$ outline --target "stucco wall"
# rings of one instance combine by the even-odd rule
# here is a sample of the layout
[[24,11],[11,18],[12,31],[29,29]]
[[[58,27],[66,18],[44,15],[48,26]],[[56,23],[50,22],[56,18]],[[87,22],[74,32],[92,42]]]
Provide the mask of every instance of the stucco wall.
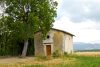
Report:
[[52,37],[54,37],[54,33],[57,31],[51,29],[51,30],[46,34],[50,36],[49,39],[43,40],[44,50],[46,56],[46,45],[51,45],[51,55],[53,52],[53,41]]
[[53,51],[58,50],[61,52],[63,52],[63,33],[59,31],[56,31],[54,34],[53,39],[52,37],[53,41]]
[[35,34],[34,41],[35,51],[35,55],[45,55],[44,49],[43,42],[42,38],[39,32]]
[[[46,45],[51,45],[51,53],[53,53],[55,50],[59,50],[60,52],[63,52],[63,45],[65,44],[63,43],[63,37],[64,35],[63,32],[57,31],[52,29],[48,33],[47,35],[49,35],[50,37],[49,39],[43,40],[43,43],[47,43],[47,44],[44,44],[45,48],[44,47],[45,55],[46,55]],[[49,43],[49,44],[48,43]]]
[[65,45],[64,49],[65,47],[65,52],[68,52],[68,54],[72,52],[71,51],[73,52],[73,36],[68,34],[66,34],[65,37]]

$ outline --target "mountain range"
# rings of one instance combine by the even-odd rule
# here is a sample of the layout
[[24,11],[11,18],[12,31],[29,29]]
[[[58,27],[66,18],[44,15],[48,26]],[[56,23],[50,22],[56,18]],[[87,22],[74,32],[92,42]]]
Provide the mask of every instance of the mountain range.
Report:
[[73,42],[73,49],[74,51],[81,50],[87,50],[96,49],[100,49],[100,44],[93,44],[89,43],[77,42]]

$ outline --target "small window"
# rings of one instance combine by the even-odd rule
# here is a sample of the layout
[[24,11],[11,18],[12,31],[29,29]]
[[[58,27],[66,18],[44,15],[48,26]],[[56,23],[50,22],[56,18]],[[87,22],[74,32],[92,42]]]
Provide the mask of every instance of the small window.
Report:
[[70,41],[70,38],[69,39]]
[[49,37],[51,36],[47,35],[47,39],[51,38]]

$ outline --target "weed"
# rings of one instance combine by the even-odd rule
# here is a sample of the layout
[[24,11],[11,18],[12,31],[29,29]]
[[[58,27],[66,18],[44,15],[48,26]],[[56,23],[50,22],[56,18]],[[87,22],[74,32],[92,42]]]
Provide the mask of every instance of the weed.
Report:
[[56,52],[53,52],[52,56],[55,58],[56,56],[56,58],[61,57],[61,53],[57,50],[54,51]]
[[70,57],[69,56],[67,52],[64,52],[64,56],[66,57]]

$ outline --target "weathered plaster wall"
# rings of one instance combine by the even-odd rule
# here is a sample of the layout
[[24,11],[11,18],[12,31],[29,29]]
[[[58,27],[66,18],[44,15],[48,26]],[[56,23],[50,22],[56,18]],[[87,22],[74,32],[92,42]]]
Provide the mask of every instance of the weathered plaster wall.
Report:
[[58,50],[61,52],[63,52],[63,32],[57,31],[53,34],[55,35],[52,37],[53,41],[53,51]]
[[51,45],[51,55],[53,52],[53,41],[52,36],[53,38],[54,34],[56,31],[51,29],[51,30],[46,34],[50,36],[49,39],[43,40],[44,50],[46,56],[46,45]]
[[68,54],[72,52],[71,51],[73,52],[73,36],[68,34],[66,34],[65,37],[65,52],[68,52]]
[[[45,54],[46,56],[46,45],[52,45],[51,46],[51,53],[52,53],[56,50],[60,50],[58,51],[63,52],[63,44],[64,46],[63,40],[63,36],[64,36],[63,32],[57,31],[52,29],[48,32],[47,36],[48,35],[51,37],[49,39],[43,40],[43,42],[44,44],[43,44],[45,48],[44,47]],[[46,42],[47,44],[45,44]],[[48,43],[49,43],[50,44],[48,44]]]
[[53,39],[51,38],[55,35],[53,34],[57,31],[51,29],[51,30],[46,34],[50,36],[50,38],[42,41],[44,42],[42,43],[53,43]]
[[41,35],[40,36],[39,32],[35,34],[34,41],[35,51],[35,55],[45,55],[44,49],[43,42]]

